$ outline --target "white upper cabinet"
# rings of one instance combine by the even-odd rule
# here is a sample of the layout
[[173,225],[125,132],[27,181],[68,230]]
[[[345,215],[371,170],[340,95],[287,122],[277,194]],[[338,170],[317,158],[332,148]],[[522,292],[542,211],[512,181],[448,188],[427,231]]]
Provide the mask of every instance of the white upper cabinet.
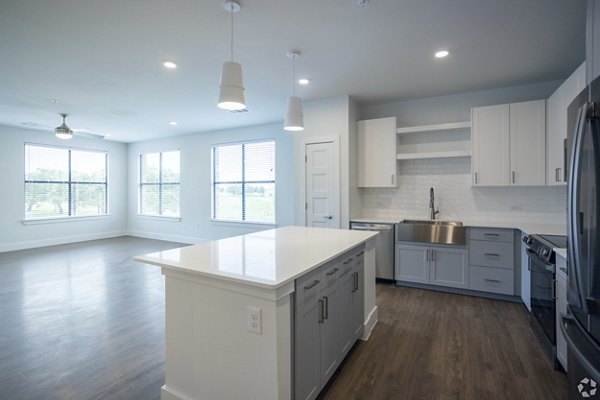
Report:
[[474,108],[472,110],[472,158],[473,180],[473,185],[490,186],[498,186],[509,185],[510,181],[509,174],[510,169],[509,112],[509,104]]
[[586,67],[585,62],[547,99],[547,115],[546,119],[547,123],[546,142],[546,185],[566,185],[565,162],[565,141],[568,134],[567,129],[567,109],[569,105],[574,99],[586,86]]
[[397,187],[396,170],[396,117],[385,118],[357,121],[357,128],[358,170],[358,187]]
[[516,103],[510,104],[510,147],[511,185],[545,185],[545,100],[539,100],[537,101]]
[[478,186],[540,185],[545,185],[545,99],[527,102],[472,108],[472,158],[473,185]]

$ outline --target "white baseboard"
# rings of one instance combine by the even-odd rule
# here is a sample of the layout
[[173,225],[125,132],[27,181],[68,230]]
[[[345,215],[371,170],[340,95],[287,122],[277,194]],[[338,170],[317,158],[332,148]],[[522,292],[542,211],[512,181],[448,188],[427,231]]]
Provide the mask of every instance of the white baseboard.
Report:
[[130,236],[152,239],[168,241],[180,243],[191,244],[195,244],[205,242],[210,240],[198,237],[177,235],[168,234],[152,232],[137,230],[128,230],[126,234]]
[[0,244],[0,253],[4,252],[20,250],[57,245],[73,243],[121,236],[126,235],[125,231],[113,231],[111,232],[98,232],[87,234],[68,236],[55,237],[46,239],[40,239],[4,244]]
[[166,384],[161,387],[161,400],[193,400],[193,399],[176,391],[172,389],[167,387]]
[[362,337],[360,339],[364,341],[367,341],[371,333],[378,321],[378,308],[376,305],[371,311],[366,321],[364,322],[363,331]]

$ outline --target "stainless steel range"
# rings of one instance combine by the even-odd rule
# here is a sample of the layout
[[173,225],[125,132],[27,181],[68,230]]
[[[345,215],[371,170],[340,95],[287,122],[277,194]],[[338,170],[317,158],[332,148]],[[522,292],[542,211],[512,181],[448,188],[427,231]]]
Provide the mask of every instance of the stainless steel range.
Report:
[[555,281],[556,255],[553,248],[567,248],[567,237],[560,235],[528,235],[523,240],[527,247],[527,252],[529,260],[528,264],[528,268],[531,273],[531,305],[532,313],[537,323],[541,328],[545,337],[541,339],[550,345],[552,360],[555,368],[559,367],[556,357],[556,326]]

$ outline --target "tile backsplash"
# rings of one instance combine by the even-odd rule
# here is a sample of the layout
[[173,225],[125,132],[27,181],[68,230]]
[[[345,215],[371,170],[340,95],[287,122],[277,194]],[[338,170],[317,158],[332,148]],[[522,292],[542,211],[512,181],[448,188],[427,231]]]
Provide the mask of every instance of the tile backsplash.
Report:
[[362,217],[396,217],[429,218],[429,187],[435,187],[435,207],[440,211],[437,218],[442,219],[503,221],[501,220],[553,223],[566,223],[566,215],[567,203],[565,186],[551,187],[471,187],[470,158],[459,158],[408,160],[397,162],[398,188],[360,188],[362,205]]

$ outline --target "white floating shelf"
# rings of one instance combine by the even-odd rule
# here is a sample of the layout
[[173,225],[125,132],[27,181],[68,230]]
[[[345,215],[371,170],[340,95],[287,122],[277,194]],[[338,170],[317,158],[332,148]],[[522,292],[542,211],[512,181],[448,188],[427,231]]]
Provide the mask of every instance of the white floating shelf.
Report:
[[397,160],[427,159],[440,158],[447,158],[470,157],[471,153],[468,149],[463,151],[453,151],[441,152],[419,153],[406,153],[397,155]]
[[400,134],[421,132],[436,131],[462,129],[471,128],[471,121],[466,121],[464,122],[447,123],[441,124],[429,125],[415,126],[411,127],[397,128],[397,133]]

